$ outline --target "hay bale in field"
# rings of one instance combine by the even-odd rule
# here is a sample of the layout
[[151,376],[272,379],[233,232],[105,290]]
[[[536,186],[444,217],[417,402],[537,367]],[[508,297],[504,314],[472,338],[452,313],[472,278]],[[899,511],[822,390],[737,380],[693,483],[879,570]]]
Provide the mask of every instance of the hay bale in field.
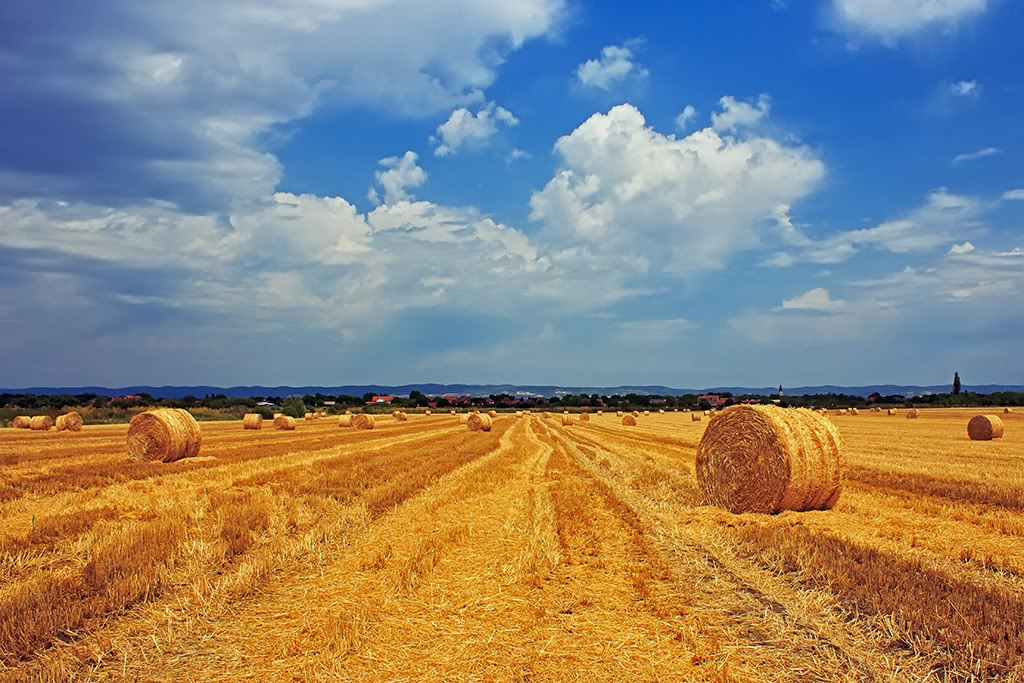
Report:
[[472,432],[483,431],[487,432],[491,431],[492,423],[492,419],[490,415],[486,414],[475,414],[470,416],[467,422],[467,429]]
[[700,422],[702,419],[702,415],[699,413],[692,413],[691,416],[691,421],[694,422]]
[[308,421],[311,421],[315,419],[313,413],[307,411],[304,415],[304,419]]
[[566,413],[561,416],[561,422],[562,426],[570,426],[574,424],[574,420],[571,414]]
[[988,440],[1002,438],[1004,431],[1004,425],[1002,419],[995,415],[977,415],[969,421],[967,428],[968,434],[971,440]]
[[393,418],[397,421],[407,421],[408,417],[406,413],[400,411],[396,411],[392,413]]
[[743,406],[729,407],[708,425],[698,446],[696,458],[696,476],[705,501],[735,513],[752,512],[773,514],[785,510],[799,511],[831,509],[837,501],[841,492],[843,463],[839,433],[829,420],[812,411],[804,409],[788,410],[773,406]]
[[624,414],[623,411],[617,411],[616,414],[616,416],[621,418]]
[[659,409],[658,413],[660,414],[664,414],[665,412],[665,410],[663,409]]
[[1012,409],[1009,407],[1005,407],[1003,411],[1005,415],[1006,414],[1012,413]]
[[246,413],[243,418],[243,428],[247,430],[262,430],[263,418],[262,414],[256,413]]
[[344,414],[347,415],[351,415],[353,414],[351,410],[346,410]]
[[639,417],[640,415],[639,411],[634,410],[631,414],[634,417]]
[[338,426],[347,428],[352,426],[353,415],[349,414],[340,415],[338,421]]
[[892,416],[897,414],[898,413],[898,409],[888,409],[887,411],[887,415]]
[[515,417],[520,418],[521,418],[523,414],[522,411],[515,411]]
[[917,419],[920,415],[920,411],[915,408],[911,409],[907,412],[906,419]]
[[14,417],[12,425],[15,428],[26,429],[30,429],[32,417],[22,415]]
[[490,410],[487,414],[492,419],[497,417],[498,413],[494,410]]
[[459,416],[459,420],[460,424],[467,424],[468,422],[469,416],[468,414],[464,414]]
[[56,431],[66,431],[80,432],[84,423],[83,419],[79,413],[75,411],[58,416],[55,422]]
[[590,415],[586,413],[581,413],[579,416],[579,421],[582,422],[590,421]]
[[648,410],[646,410],[643,412],[644,416],[648,416],[650,415],[650,411]]
[[530,409],[524,411],[526,415],[528,415],[532,414],[532,410],[528,410]]
[[850,408],[849,412],[850,414],[855,416],[859,414],[859,413],[858,409],[854,408]]
[[544,412],[542,416],[545,418],[550,418],[551,416],[552,415],[548,412]]
[[279,414],[273,421],[273,426],[275,430],[283,430],[290,431],[296,429],[296,419],[287,415]]
[[424,414],[427,416],[429,416],[433,413],[430,412],[432,411],[428,409],[429,410],[426,410]]
[[456,415],[457,414],[455,410],[450,410],[450,414],[452,415]]
[[189,412],[182,409],[158,408],[135,415],[130,422],[127,434],[127,448],[130,458],[137,461],[154,461],[167,463],[190,457],[195,457],[199,452],[202,441],[200,426]]
[[598,416],[602,416],[603,414],[603,410],[598,410],[597,413]]
[[636,418],[631,413],[622,417],[622,426],[636,426],[637,422]]
[[273,414],[273,419],[275,419],[282,415],[282,413],[276,412],[274,413]]
[[706,416],[710,415],[711,413],[711,411],[710,410],[706,410],[702,413]]
[[365,429],[369,430],[375,428],[375,420],[373,416],[365,413],[361,413],[353,416],[352,415],[351,426],[356,429]]
[[55,425],[54,424],[53,419],[47,415],[42,415],[38,416],[32,416],[30,424],[30,429],[34,431],[46,431]]

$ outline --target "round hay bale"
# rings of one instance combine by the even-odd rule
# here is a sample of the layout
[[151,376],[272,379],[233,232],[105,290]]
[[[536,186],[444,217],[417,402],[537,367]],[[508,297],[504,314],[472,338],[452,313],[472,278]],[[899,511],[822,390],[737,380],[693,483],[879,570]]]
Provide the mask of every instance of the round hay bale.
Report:
[[365,429],[369,430],[375,428],[375,420],[373,416],[365,413],[361,413],[352,416],[351,426],[356,429]]
[[306,412],[304,415],[304,419],[308,421],[311,421],[315,419],[314,414],[311,412]]
[[452,415],[456,415],[457,414],[455,410],[450,410],[450,414]]
[[659,409],[658,413],[660,414],[664,414],[665,412],[665,410],[663,409]]
[[898,409],[888,409],[887,411],[887,415],[892,416],[897,414],[898,413]]
[[603,414],[603,410],[598,410],[597,413],[598,416],[602,416]]
[[636,426],[637,422],[636,418],[631,413],[622,417],[622,425],[627,426]]
[[77,432],[81,431],[84,422],[80,414],[75,411],[58,416],[55,422],[56,431],[68,431]]
[[574,424],[573,416],[567,413],[562,415],[561,422],[562,426],[570,426]]
[[753,512],[773,514],[785,510],[801,511],[831,509],[838,500],[841,491],[843,463],[839,433],[829,420],[808,409],[787,410],[775,406],[731,406],[708,425],[698,446],[696,458],[696,476],[705,501],[734,513]]
[[581,413],[579,416],[579,421],[582,422],[590,421],[590,415],[586,413]]
[[296,429],[296,419],[287,415],[279,414],[273,421],[273,426],[275,430],[284,430],[291,431]]
[[710,415],[711,413],[711,411],[710,410],[706,410],[702,413],[706,416]]
[[524,411],[526,415],[528,415],[532,414],[532,410],[528,410],[530,409]]
[[648,410],[646,410],[643,412],[644,416],[648,416],[650,415],[650,411]]
[[459,416],[459,420],[460,424],[467,424],[468,422],[469,416],[468,414],[464,414]]
[[515,411],[515,417],[519,418],[523,415],[522,411]]
[[346,410],[344,414],[347,415],[351,415],[353,414],[351,410]]
[[641,414],[637,411],[635,410],[630,414],[634,417],[639,417],[640,415]]
[[920,415],[920,411],[915,408],[911,409],[907,412],[906,419],[917,419]]
[[14,417],[12,425],[15,428],[25,429],[29,429],[31,425],[32,417],[22,415]]
[[699,413],[691,413],[691,421],[694,422],[701,422],[703,416]]
[[199,425],[190,413],[182,409],[158,408],[138,414],[131,419],[127,434],[127,449],[130,458],[136,461],[154,461],[167,463],[198,455],[202,441],[202,434]]
[[850,414],[855,416],[859,414],[859,413],[858,409],[854,408],[850,408],[849,412]]
[[246,413],[243,418],[243,428],[246,430],[262,430],[263,418],[262,414],[256,413]]
[[347,428],[352,426],[352,422],[353,416],[350,414],[346,414],[344,415],[340,415],[338,421],[338,426]]
[[431,410],[427,409],[424,414],[427,416],[432,415]]
[[467,425],[468,431],[474,432],[481,431],[490,432],[492,425],[492,419],[490,415],[486,414],[476,414],[468,416]]
[[969,421],[967,428],[968,434],[971,440],[988,440],[1002,438],[1004,431],[1004,425],[1002,419],[995,415],[977,415]]
[[1012,409],[1009,407],[1005,407],[1003,411],[1004,414],[1007,414],[1012,413]]
[[492,410],[488,411],[487,415],[492,419],[497,417],[498,415],[497,411]]
[[624,415],[623,411],[617,411],[616,414],[617,417],[623,417]]
[[408,417],[406,413],[399,411],[397,411],[392,414],[393,418],[397,421],[407,421]]
[[38,416],[32,416],[30,424],[30,429],[34,431],[46,431],[55,425],[54,424],[53,419],[47,415],[42,415]]
[[275,412],[274,414],[273,412],[273,419],[275,419],[282,415],[283,414],[279,412]]

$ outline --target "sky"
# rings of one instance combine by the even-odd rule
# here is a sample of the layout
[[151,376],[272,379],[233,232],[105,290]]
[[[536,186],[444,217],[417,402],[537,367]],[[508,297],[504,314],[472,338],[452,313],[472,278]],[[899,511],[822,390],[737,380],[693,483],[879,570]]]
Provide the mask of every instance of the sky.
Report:
[[965,384],[1024,384],[1024,40],[1024,4],[1005,0],[774,0],[644,3],[527,0],[505,3],[459,0],[107,0],[40,0],[0,5],[0,386],[479,383],[590,385],[657,384],[679,387],[946,382],[957,369]]

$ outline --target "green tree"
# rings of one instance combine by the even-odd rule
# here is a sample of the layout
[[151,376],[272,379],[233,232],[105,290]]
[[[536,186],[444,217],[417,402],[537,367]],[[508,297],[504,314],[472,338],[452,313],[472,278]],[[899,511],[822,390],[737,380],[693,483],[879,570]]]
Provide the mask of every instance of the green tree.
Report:
[[957,372],[955,370],[952,387],[952,393],[957,396],[961,390],[961,384],[960,379]]
[[294,418],[302,418],[308,412],[306,406],[301,397],[297,396],[291,396],[284,400],[282,407],[282,411],[284,414]]

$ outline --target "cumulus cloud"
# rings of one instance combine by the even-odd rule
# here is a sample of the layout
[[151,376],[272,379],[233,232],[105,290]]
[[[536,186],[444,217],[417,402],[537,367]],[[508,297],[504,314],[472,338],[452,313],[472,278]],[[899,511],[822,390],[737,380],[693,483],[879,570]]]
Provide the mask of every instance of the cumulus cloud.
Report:
[[526,0],[509,5],[443,0],[426,4],[409,0],[186,0],[176,3],[150,3],[142,13],[133,0],[113,0],[94,6],[70,2],[57,16],[41,3],[0,3],[0,39],[5,55],[0,64],[5,104],[0,110],[0,127],[7,141],[0,157],[0,201],[30,196],[126,206],[148,200],[168,201],[194,212],[223,209],[243,201],[263,201],[276,187],[282,171],[268,144],[279,127],[325,107],[367,106],[402,116],[422,116],[481,101],[506,54],[553,28],[564,10],[562,0]]
[[464,107],[454,110],[448,120],[437,128],[436,135],[431,137],[431,142],[438,145],[434,151],[435,155],[441,157],[455,153],[463,144],[482,144],[497,133],[499,124],[510,127],[519,125],[519,121],[512,113],[492,102],[488,102],[474,114]]
[[842,306],[846,302],[839,300],[831,300],[828,290],[819,287],[815,288],[795,297],[783,301],[781,305],[775,310],[800,310],[829,311],[834,310]]
[[986,10],[989,4],[988,0],[902,0],[898,2],[887,0],[832,0],[832,10],[839,27],[852,33],[874,37],[890,44],[903,37],[928,30],[951,30],[963,21],[979,15]]
[[686,105],[681,113],[675,117],[675,123],[678,130],[686,130],[688,127],[690,122],[696,117],[697,113],[696,109],[691,105]]
[[635,107],[626,103],[593,115],[570,134],[559,139],[554,147],[562,166],[544,188],[531,196],[531,220],[544,222],[547,238],[574,254],[574,258],[602,265],[646,262],[650,271],[665,270],[679,274],[721,268],[729,254],[759,245],[763,217],[780,204],[789,204],[808,194],[825,175],[825,165],[806,147],[758,135],[724,137],[710,127],[680,139],[654,131]]
[[970,241],[966,241],[961,244],[954,244],[950,247],[949,254],[966,254],[971,252],[975,250],[974,245]]
[[1016,189],[1005,192],[1001,197],[1005,200],[1019,200],[1024,201],[1024,189]]
[[576,75],[579,82],[583,87],[592,87],[606,90],[631,78],[644,79],[649,75],[647,69],[634,61],[633,47],[638,43],[634,41],[620,46],[609,45],[602,48],[600,59],[588,60],[577,67]]
[[1001,152],[1000,148],[991,147],[987,147],[971,153],[965,153],[955,156],[951,163],[957,164],[966,161],[974,160],[994,156],[1000,154]]
[[754,126],[768,116],[770,108],[770,97],[763,93],[755,103],[741,102],[730,96],[720,98],[721,112],[712,113],[712,126],[716,131],[723,132],[735,131],[740,128]]
[[371,186],[368,191],[368,198],[375,204],[392,204],[398,201],[410,199],[411,195],[407,192],[407,188],[415,188],[423,185],[427,179],[427,173],[416,162],[419,156],[412,151],[408,151],[401,157],[388,157],[380,160],[379,164],[383,166],[388,170],[374,172],[375,180],[384,192],[383,200],[381,199],[377,189]]

